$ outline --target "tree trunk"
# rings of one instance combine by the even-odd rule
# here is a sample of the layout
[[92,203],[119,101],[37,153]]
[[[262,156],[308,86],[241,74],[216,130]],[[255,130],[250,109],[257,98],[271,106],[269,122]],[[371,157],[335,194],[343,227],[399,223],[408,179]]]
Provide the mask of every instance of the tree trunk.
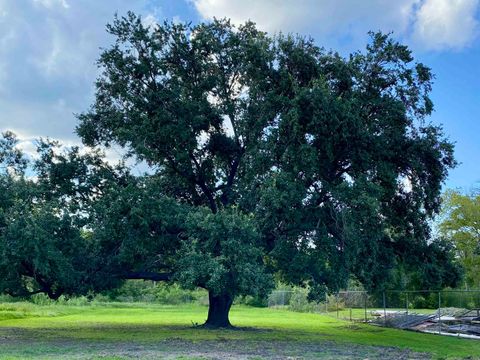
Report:
[[229,320],[229,312],[233,302],[233,297],[227,294],[214,295],[212,292],[209,292],[209,308],[207,321],[205,322],[204,326],[208,327],[217,328],[222,328],[231,327]]

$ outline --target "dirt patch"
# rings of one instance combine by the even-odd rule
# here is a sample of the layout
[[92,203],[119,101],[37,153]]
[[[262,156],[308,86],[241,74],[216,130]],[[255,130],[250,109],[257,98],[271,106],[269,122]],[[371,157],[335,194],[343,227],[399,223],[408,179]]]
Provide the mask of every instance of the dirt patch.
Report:
[[340,327],[340,328],[349,330],[350,331],[359,331],[373,333],[380,333],[385,331],[385,329],[383,328],[372,326],[367,327],[365,326],[360,326],[356,324],[350,324]]
[[30,358],[55,359],[167,359],[269,359],[396,359],[404,360],[409,359],[431,359],[429,354],[413,352],[409,350],[387,347],[367,346],[351,344],[344,344],[328,341],[303,342],[299,341],[231,340],[232,339],[189,341],[182,339],[170,339],[146,344],[122,341],[121,342],[89,341],[66,339],[45,339],[25,338],[22,333],[23,329],[10,329],[6,332],[2,331],[0,335],[0,358],[17,358],[26,359]]

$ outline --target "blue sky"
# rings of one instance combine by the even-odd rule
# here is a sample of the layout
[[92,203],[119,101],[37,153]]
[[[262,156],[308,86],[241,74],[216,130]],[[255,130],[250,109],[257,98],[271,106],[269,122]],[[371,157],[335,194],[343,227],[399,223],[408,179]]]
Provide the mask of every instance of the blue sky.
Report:
[[[442,124],[448,137],[456,143],[456,158],[461,164],[451,172],[445,186],[467,191],[480,186],[480,122],[477,118],[480,113],[480,0],[235,0],[0,0],[0,131],[13,130],[20,136],[22,146],[27,152],[33,149],[32,141],[39,136],[57,138],[68,144],[77,144],[79,140],[74,133],[76,120],[73,114],[85,111],[93,99],[93,84],[98,72],[94,63],[100,52],[98,48],[108,46],[112,40],[105,32],[105,24],[112,20],[114,13],[125,14],[129,9],[143,15],[145,21],[161,21],[165,19],[197,22],[215,17],[229,17],[236,24],[251,19],[262,29],[273,33],[279,31],[311,35],[320,46],[337,50],[345,55],[352,51],[364,48],[369,30],[393,31],[396,38],[412,48],[416,59],[431,67],[437,76],[432,95],[436,110],[431,119],[434,123]],[[109,156],[116,157],[115,153],[110,152]]]

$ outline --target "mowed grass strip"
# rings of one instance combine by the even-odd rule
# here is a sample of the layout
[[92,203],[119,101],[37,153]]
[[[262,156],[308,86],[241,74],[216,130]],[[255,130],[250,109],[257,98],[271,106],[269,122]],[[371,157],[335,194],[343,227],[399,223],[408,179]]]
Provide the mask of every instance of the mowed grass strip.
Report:
[[167,306],[151,304],[99,303],[86,306],[49,305],[41,306],[28,303],[9,303],[0,305],[0,334],[15,331],[21,337],[34,341],[66,341],[111,342],[154,343],[165,340],[212,341],[238,340],[253,341],[286,341],[312,343],[324,341],[402,348],[418,352],[428,352],[436,358],[461,358],[480,359],[480,341],[383,328],[359,323],[353,323],[318,314],[292,312],[287,310],[233,306],[231,313],[231,322],[239,328],[235,330],[208,330],[194,327],[205,320],[207,308],[199,305]]

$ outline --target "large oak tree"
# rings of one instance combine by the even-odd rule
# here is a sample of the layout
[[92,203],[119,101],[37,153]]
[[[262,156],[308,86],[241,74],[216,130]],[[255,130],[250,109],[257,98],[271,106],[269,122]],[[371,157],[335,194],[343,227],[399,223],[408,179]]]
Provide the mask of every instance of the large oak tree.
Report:
[[[273,272],[289,283],[309,285],[312,296],[339,289],[353,276],[371,290],[384,287],[395,267],[417,270],[428,265],[432,253],[428,221],[438,211],[441,185],[454,163],[452,145],[443,137],[441,129],[426,120],[433,108],[429,95],[433,79],[429,68],[414,61],[408,48],[379,33],[373,34],[365,52],[356,52],[346,58],[317,47],[312,40],[290,35],[269,36],[250,22],[236,28],[227,19],[192,25],[172,23],[145,26],[140,17],[131,13],[109,24],[108,31],[117,39],[111,47],[103,51],[98,62],[102,75],[97,79],[95,101],[90,110],[79,116],[78,133],[87,146],[119,144],[130,155],[150,165],[151,173],[125,187],[111,190],[97,203],[92,222],[93,237],[101,246],[105,271],[123,277],[178,281],[185,287],[201,286],[209,291],[210,308],[206,325],[229,326],[228,312],[235,296],[263,294],[271,287]],[[438,286],[449,283],[448,274],[438,278]]]

